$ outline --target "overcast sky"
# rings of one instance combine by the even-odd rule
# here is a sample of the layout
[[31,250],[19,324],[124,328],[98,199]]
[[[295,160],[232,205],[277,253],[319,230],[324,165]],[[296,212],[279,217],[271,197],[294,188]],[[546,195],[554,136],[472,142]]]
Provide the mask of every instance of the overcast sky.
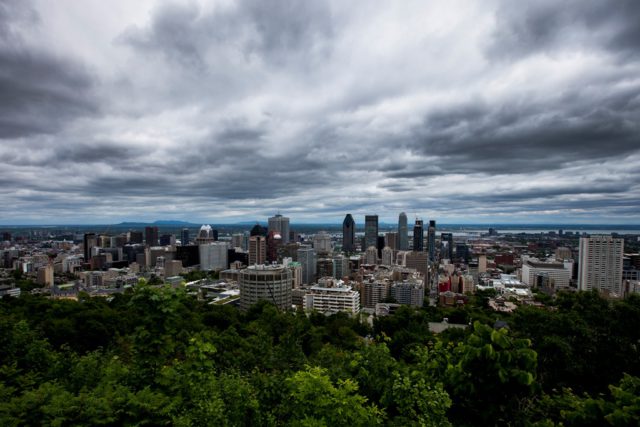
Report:
[[1,0],[0,5],[0,224],[53,223],[92,223],[168,219],[218,223],[263,219],[280,210],[294,222],[339,221],[350,211],[360,224],[365,213],[378,214],[383,221],[396,221],[400,211],[445,223],[531,222],[590,223],[640,223],[640,1],[380,1],[242,1],[190,2],[90,0],[54,1]]

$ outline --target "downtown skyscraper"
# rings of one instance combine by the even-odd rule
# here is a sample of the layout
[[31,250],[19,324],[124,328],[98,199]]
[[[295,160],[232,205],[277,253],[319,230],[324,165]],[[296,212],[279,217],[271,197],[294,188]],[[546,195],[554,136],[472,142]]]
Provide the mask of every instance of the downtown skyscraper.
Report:
[[378,248],[378,215],[365,215],[365,248],[362,249],[365,250],[371,246]]
[[416,219],[413,231],[413,251],[420,252],[424,251],[424,238],[423,221],[419,219]]
[[343,222],[343,233],[342,250],[345,252],[353,252],[355,249],[355,232],[356,224],[351,214],[347,214]]
[[280,233],[282,239],[282,243],[285,244],[289,242],[290,230],[289,218],[285,217],[280,214],[276,214],[275,216],[268,219],[268,231],[276,231]]
[[408,229],[407,216],[405,212],[399,213],[398,230],[398,249],[404,251],[408,250]]
[[435,253],[436,245],[435,247],[436,225],[436,220],[430,220],[428,230],[428,249],[429,259],[431,262],[435,261]]

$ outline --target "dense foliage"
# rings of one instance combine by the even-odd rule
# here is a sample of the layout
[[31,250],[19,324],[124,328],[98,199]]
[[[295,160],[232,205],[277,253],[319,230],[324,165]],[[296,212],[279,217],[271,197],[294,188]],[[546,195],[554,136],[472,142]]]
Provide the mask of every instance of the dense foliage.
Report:
[[[593,293],[561,294],[550,310],[523,306],[510,316],[503,316],[510,328],[494,329],[496,315],[485,308],[486,296],[478,295],[465,309],[402,308],[394,315],[376,320],[372,326],[342,314],[331,316],[279,311],[268,303],[258,304],[245,314],[230,306],[208,305],[174,289],[140,286],[131,292],[108,299],[81,296],[78,301],[49,299],[28,295],[0,300],[0,425],[177,425],[181,426],[230,425],[368,426],[372,425],[423,426],[469,425],[614,426],[638,425],[640,418],[640,297],[612,303]],[[444,317],[473,323],[466,331],[450,330],[437,336],[429,332],[428,322]]]

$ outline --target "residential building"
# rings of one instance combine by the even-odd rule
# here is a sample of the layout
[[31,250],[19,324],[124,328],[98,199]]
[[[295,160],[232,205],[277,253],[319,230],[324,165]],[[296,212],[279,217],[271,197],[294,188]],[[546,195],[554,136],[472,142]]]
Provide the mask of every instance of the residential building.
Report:
[[366,250],[365,259],[366,264],[373,265],[377,264],[378,256],[378,252],[376,247],[374,246],[369,246]]
[[38,268],[37,273],[37,283],[44,286],[49,287],[54,284],[54,267],[50,263],[46,265]]
[[351,286],[345,285],[343,281],[331,278],[323,278],[319,280],[318,284],[311,287],[304,297],[304,310],[313,310],[323,312],[346,312],[352,314],[357,314],[360,310],[360,294],[352,289]]
[[267,262],[266,251],[266,237],[260,235],[256,235],[249,238],[249,265],[264,264]]
[[393,258],[394,252],[389,246],[385,246],[382,251],[381,264],[387,266],[392,266],[394,261]]
[[622,297],[623,291],[622,271],[623,265],[624,238],[615,238],[611,236],[599,235],[600,236],[581,237],[579,247],[578,285],[578,289],[585,291],[594,289],[615,296]]

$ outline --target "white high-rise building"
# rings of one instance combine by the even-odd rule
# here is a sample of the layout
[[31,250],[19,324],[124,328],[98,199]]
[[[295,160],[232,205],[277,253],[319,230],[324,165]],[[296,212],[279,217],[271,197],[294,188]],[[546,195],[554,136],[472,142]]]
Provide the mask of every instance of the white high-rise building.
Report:
[[373,265],[377,264],[377,250],[375,246],[371,246],[367,248],[365,256],[366,256],[366,264]]
[[613,296],[623,297],[622,279],[624,240],[620,238],[614,238],[611,236],[592,236],[580,238],[579,253],[578,286],[578,290],[591,290],[595,289],[601,292],[608,292]]
[[382,253],[382,265],[388,266],[392,266],[393,264],[393,251],[391,247],[387,246],[383,248]]
[[228,252],[229,246],[227,242],[218,241],[199,245],[200,269],[204,271],[213,270],[223,270],[228,268]]
[[325,231],[319,231],[313,238],[313,245],[314,249],[318,252],[323,252],[330,253],[332,249],[331,246],[331,236]]
[[289,222],[289,218],[285,217],[280,214],[276,214],[275,216],[268,219],[268,231],[276,231],[280,232],[282,239],[282,244],[287,244],[289,241],[290,229]]

